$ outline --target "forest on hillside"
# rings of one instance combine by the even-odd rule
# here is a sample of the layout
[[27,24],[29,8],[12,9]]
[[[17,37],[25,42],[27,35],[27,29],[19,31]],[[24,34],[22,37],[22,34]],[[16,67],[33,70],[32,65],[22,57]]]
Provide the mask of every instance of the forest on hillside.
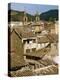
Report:
[[[42,20],[47,21],[51,21],[58,20],[58,10],[56,9],[52,10],[50,10],[46,12],[42,13],[39,15],[41,21]],[[20,12],[22,11],[9,10],[8,11],[8,21],[22,21],[23,15],[24,17],[24,11]],[[33,15],[26,13],[27,17],[28,17],[28,21],[32,21],[30,20],[34,21],[35,19],[35,15]]]

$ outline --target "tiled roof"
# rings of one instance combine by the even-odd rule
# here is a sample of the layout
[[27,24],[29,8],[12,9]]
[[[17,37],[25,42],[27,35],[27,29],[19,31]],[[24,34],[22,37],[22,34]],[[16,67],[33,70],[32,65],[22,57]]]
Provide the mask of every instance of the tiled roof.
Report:
[[40,43],[45,43],[50,42],[50,41],[47,36],[43,36],[39,38],[37,38],[39,44]]
[[[24,27],[14,27],[11,31],[12,33],[14,29],[18,35],[22,37],[20,38],[27,38],[34,37],[38,36],[34,34],[31,30],[31,29],[26,26],[26,28]],[[54,34],[47,34],[43,36],[39,38],[40,37],[37,37],[38,43],[42,43],[51,42],[58,42],[58,35]]]
[[[23,38],[36,37],[36,35],[30,30],[27,29],[29,28],[20,27],[18,28],[14,28],[14,29],[18,34],[20,36]],[[13,30],[12,29],[12,31],[13,31]]]
[[49,42],[53,43],[54,42],[58,42],[58,35],[54,34],[47,34],[49,35],[45,35],[39,38],[36,39],[38,39],[38,43],[44,43]]
[[48,34],[47,36],[51,43],[52,42],[58,42],[58,35],[56,34]]

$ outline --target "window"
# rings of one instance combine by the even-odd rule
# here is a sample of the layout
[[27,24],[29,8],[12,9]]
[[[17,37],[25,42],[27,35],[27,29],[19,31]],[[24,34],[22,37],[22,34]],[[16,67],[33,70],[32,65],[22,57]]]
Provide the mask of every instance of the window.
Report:
[[32,48],[32,51],[36,51],[36,48]]
[[30,49],[28,49],[27,48],[26,53],[30,53]]
[[29,44],[29,40],[27,40],[28,45]]
[[36,40],[34,38],[33,43],[36,43]]

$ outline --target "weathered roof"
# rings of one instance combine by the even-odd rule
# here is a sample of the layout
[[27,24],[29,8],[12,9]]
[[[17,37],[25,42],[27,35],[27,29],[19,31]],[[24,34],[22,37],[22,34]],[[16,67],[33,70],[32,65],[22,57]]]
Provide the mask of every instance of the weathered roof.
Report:
[[55,29],[55,24],[53,22],[47,23],[49,22],[45,23],[44,24],[45,29],[50,30],[51,29]]
[[[36,36],[28,27],[24,28],[26,27],[14,27],[11,32],[13,32],[13,29],[21,38],[25,38],[36,37]],[[42,43],[51,42],[58,42],[58,35],[56,34],[47,34],[41,37],[37,37],[38,43]]]
[[44,43],[49,42],[53,43],[54,42],[58,42],[58,35],[54,34],[48,34],[46,35],[45,35],[39,38],[36,39],[38,39],[38,43]]
[[24,38],[36,37],[34,33],[33,35],[33,32],[25,32],[27,33],[23,33],[22,36]]
[[38,39],[38,43],[45,43],[50,42],[50,41],[47,36],[43,36],[39,38],[36,39]]
[[[14,27],[13,29],[14,29],[17,34],[18,32],[18,36],[19,35],[23,38],[36,37],[36,36],[29,28],[21,27],[16,28],[18,27]],[[12,30],[12,31],[13,31],[14,30]]]
[[58,42],[58,35],[56,34],[48,34],[47,36],[51,43],[52,42]]
[[31,70],[27,70],[23,71],[18,70],[16,71],[12,71],[10,72],[12,77],[18,77],[29,76],[33,76],[33,72]]
[[41,65],[46,66],[54,64],[55,63],[51,60],[49,59],[43,59],[45,60],[42,59],[37,61],[41,63],[39,64],[43,64]]

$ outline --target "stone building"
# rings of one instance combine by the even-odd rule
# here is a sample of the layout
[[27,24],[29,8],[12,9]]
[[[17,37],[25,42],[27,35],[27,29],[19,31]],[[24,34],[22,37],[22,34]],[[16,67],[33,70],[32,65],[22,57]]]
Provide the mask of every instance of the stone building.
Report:
[[[12,71],[17,69],[17,70],[22,67],[26,65],[24,59],[23,54],[24,54],[23,50],[22,39],[19,33],[18,31],[17,33],[17,29],[13,28],[11,29],[9,26],[8,31],[8,36],[9,34],[8,41],[8,67],[9,71]],[[22,51],[22,55],[21,53]]]

